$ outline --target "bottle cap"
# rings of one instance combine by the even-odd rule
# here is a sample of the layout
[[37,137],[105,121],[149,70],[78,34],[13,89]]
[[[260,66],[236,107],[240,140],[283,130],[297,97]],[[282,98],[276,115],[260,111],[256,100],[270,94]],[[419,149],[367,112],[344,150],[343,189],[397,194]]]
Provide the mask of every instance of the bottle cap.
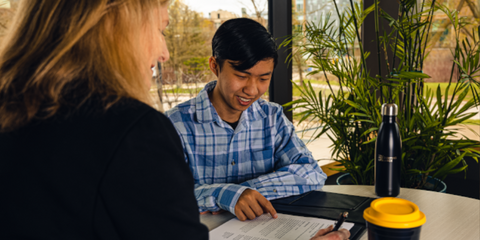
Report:
[[424,213],[420,211],[417,205],[410,201],[404,199],[391,197],[386,197],[384,198],[380,198],[372,201],[370,207],[366,209],[363,214],[364,219],[370,223],[374,224],[381,227],[400,229],[413,228],[422,226],[426,221],[426,217]]
[[385,103],[382,105],[381,112],[382,116],[397,116],[398,112],[398,109],[396,104],[392,103]]

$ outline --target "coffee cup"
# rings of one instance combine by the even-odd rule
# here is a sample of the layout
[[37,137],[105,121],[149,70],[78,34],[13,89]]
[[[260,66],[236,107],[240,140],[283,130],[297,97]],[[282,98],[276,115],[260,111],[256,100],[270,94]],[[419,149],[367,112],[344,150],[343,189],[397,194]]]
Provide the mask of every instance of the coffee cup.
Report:
[[363,216],[366,221],[368,236],[368,240],[420,240],[420,235],[421,227],[426,221],[426,217],[424,213],[420,211],[417,205],[410,201],[404,199],[391,197],[387,197],[381,198],[372,201],[370,207],[364,210]]

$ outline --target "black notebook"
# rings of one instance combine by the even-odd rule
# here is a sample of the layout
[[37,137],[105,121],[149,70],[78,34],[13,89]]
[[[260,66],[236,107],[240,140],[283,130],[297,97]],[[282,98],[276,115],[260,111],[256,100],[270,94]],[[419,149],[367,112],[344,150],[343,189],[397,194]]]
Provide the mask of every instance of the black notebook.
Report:
[[363,211],[370,206],[370,204],[375,198],[364,197],[342,194],[319,191],[313,191],[300,195],[294,196],[273,200],[271,202],[277,212],[282,213],[301,216],[317,217],[334,220],[337,220],[341,212],[347,211],[350,212],[346,221],[349,222],[355,223],[354,227],[350,230],[351,235],[350,239],[353,240],[358,239],[362,236],[366,229],[365,221],[363,217]]

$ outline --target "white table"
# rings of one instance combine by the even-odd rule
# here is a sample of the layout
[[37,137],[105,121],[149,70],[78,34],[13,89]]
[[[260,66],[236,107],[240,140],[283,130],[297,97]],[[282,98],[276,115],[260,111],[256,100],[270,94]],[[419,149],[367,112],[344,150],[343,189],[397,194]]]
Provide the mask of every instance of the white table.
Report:
[[[422,226],[421,235],[421,240],[455,240],[459,239],[464,240],[480,240],[480,200],[449,194],[422,190],[402,188],[398,197],[409,200],[417,204],[421,211],[425,213],[427,218],[426,223]],[[326,185],[322,190],[328,192],[340,193],[368,197],[376,197],[373,186],[351,185]],[[234,217],[231,213],[223,213],[218,215],[205,214],[200,217],[201,222],[207,226],[211,230]],[[365,233],[360,240],[368,240],[367,235]]]

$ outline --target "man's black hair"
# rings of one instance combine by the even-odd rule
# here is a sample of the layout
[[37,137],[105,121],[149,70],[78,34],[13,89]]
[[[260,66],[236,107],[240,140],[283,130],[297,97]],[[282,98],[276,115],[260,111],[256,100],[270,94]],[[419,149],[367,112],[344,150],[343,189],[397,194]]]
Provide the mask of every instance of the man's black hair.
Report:
[[237,18],[226,21],[219,27],[214,36],[212,42],[212,48],[213,54],[221,70],[226,59],[236,71],[243,71],[251,68],[258,62],[263,60],[274,59],[274,68],[277,64],[277,60],[278,56],[277,51],[277,47],[270,33],[262,25],[255,21],[247,18]]

